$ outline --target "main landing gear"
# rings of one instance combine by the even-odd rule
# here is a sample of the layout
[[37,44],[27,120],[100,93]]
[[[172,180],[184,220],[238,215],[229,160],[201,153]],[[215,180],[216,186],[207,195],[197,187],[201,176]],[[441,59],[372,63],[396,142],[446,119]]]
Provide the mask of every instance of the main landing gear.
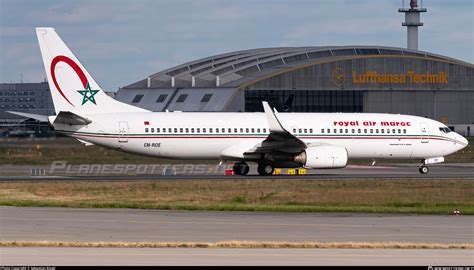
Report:
[[247,163],[243,162],[238,162],[234,164],[233,168],[233,172],[238,175],[247,175],[249,171],[249,167]]
[[[257,170],[259,174],[259,175],[266,176],[272,175],[274,171],[274,166],[271,162],[267,161],[263,161],[259,163],[258,164]],[[234,174],[239,175],[247,175],[249,172],[249,167],[247,163],[243,161],[244,162],[238,162],[234,164],[233,169]]]
[[265,161],[260,163],[259,162],[257,170],[260,175],[264,176],[268,176],[273,174],[274,170],[274,166],[272,163]]

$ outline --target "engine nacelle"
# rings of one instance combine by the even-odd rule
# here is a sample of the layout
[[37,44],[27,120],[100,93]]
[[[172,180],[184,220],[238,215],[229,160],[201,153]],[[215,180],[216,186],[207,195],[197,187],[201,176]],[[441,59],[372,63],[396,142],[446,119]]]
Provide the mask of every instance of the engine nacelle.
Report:
[[343,147],[327,145],[321,145],[307,148],[303,152],[299,154],[294,157],[294,161],[308,168],[324,169],[325,168],[342,168],[346,166],[348,161],[348,155],[347,150]]

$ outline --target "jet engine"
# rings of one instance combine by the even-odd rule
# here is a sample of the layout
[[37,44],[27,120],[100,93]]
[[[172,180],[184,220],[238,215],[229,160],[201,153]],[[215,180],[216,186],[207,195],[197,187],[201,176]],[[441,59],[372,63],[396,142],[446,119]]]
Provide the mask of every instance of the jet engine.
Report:
[[327,145],[322,145],[320,146],[309,147],[299,154],[294,157],[294,161],[308,168],[322,169],[327,168],[342,168],[346,166],[348,161],[348,155],[347,151],[344,147]]

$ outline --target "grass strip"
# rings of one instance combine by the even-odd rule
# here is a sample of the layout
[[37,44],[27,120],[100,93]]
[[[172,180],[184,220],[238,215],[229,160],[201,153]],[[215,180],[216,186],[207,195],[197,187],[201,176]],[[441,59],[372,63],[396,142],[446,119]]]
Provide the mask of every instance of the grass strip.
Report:
[[274,242],[270,241],[266,242],[248,241],[230,241],[210,243],[211,242],[78,242],[56,241],[0,241],[0,247],[65,247],[104,248],[221,248],[238,249],[245,248],[260,249],[264,248],[269,249],[302,248],[315,249],[463,249],[474,250],[474,244],[460,243],[461,244],[453,243],[444,244],[438,243],[421,243],[399,242]]
[[79,181],[75,182],[0,182],[0,205],[11,206],[96,208],[125,208],[175,210],[244,211],[299,212],[358,212],[377,213],[452,214],[454,209],[458,209],[462,215],[474,215],[474,182],[470,180],[445,179],[441,180],[376,180],[261,180],[257,181],[247,180],[217,181],[208,180],[190,181],[164,181],[96,182]]

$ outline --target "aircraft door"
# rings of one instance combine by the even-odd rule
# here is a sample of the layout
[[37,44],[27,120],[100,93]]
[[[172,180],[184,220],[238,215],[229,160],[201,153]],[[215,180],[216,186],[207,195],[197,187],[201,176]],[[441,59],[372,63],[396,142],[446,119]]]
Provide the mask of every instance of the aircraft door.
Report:
[[127,143],[128,141],[129,129],[128,122],[124,121],[120,121],[119,124],[119,137],[118,142],[121,143]]
[[427,124],[425,123],[420,123],[421,133],[421,143],[428,143],[429,141],[429,129]]

